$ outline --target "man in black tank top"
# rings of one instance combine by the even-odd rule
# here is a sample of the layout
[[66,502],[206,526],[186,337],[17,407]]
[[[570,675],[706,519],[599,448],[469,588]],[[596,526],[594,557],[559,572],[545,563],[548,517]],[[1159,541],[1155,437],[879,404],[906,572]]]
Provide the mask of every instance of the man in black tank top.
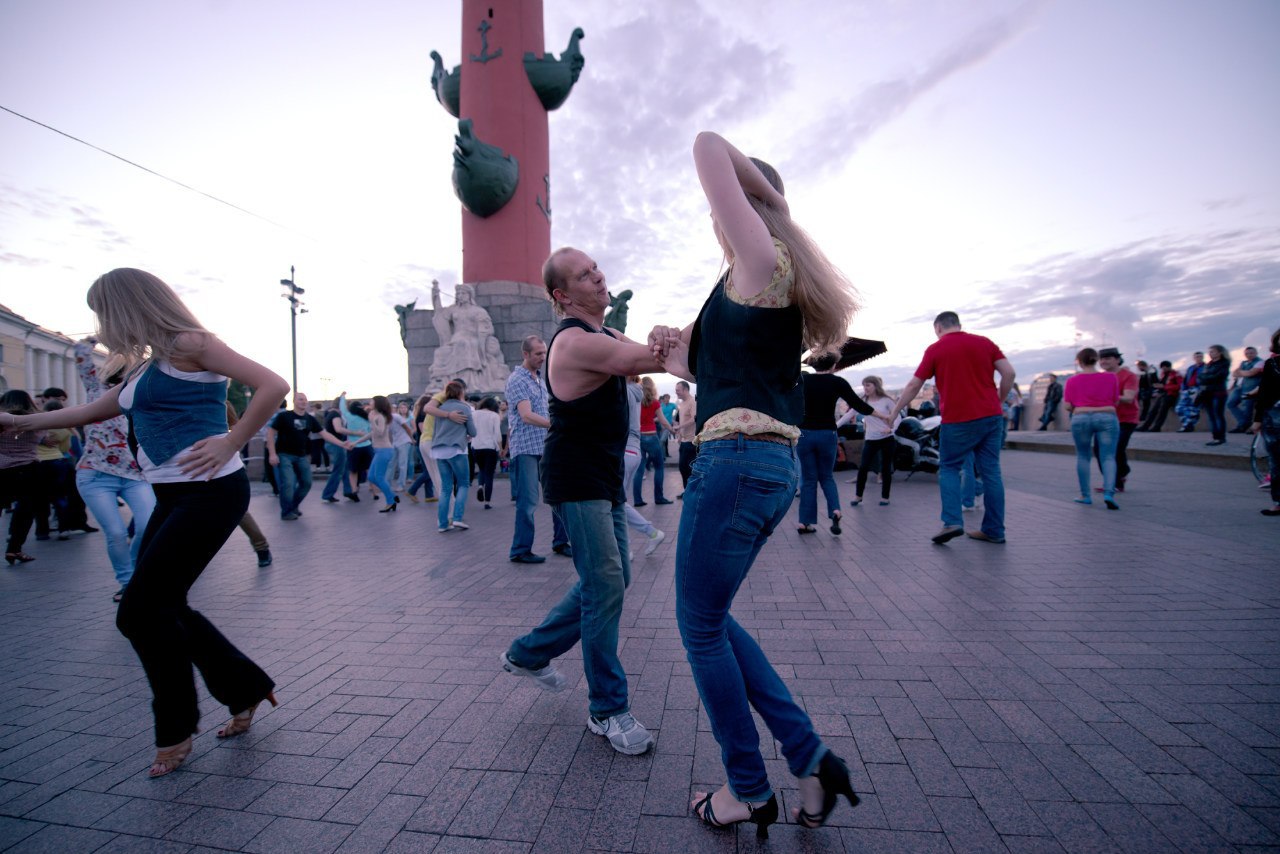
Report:
[[552,254],[543,267],[544,283],[562,321],[549,346],[545,372],[551,424],[545,444],[543,482],[546,501],[559,513],[569,533],[578,580],[538,627],[514,641],[501,660],[506,671],[528,677],[545,690],[560,691],[569,685],[552,661],[581,641],[589,699],[588,730],[607,739],[616,751],[631,755],[642,754],[654,744],[651,734],[630,714],[626,675],[617,655],[619,622],[630,572],[623,486],[623,457],[629,426],[625,376],[665,370],[647,345],[636,343],[602,324],[610,300],[603,275],[589,255],[567,247]]

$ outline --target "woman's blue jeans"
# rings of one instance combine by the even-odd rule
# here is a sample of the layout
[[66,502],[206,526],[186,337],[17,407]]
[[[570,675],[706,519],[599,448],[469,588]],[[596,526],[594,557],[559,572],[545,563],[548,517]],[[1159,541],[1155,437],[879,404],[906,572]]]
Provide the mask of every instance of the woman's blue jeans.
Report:
[[599,720],[629,711],[627,676],[618,656],[619,623],[630,575],[625,505],[602,500],[555,503],[553,510],[563,523],[573,547],[573,562],[579,577],[576,583],[533,631],[511,643],[507,656],[519,666],[535,670],[542,668],[581,641],[584,673],[588,683],[589,713]]
[[817,520],[817,488],[821,486],[827,507],[827,518],[833,518],[840,509],[840,498],[834,475],[837,435],[835,430],[803,430],[797,445],[801,474],[799,521],[801,525],[814,525]]
[[387,447],[374,449],[372,460],[369,471],[369,480],[382,494],[383,500],[389,505],[397,503],[398,499],[386,477],[389,468],[395,457],[394,448]]
[[1211,432],[1214,440],[1225,441],[1227,427],[1225,412],[1227,393],[1223,391],[1211,394],[1203,405],[1207,412],[1210,424]]
[[1104,480],[1103,489],[1105,498],[1113,498],[1117,474],[1116,449],[1120,430],[1117,416],[1113,413],[1104,412],[1074,413],[1071,419],[1071,430],[1076,449],[1077,472],[1081,496],[1085,498],[1091,498],[1090,479],[1091,460],[1095,438]]
[[[105,534],[108,555],[118,584],[123,588],[131,579],[144,532],[156,503],[151,485],[143,480],[135,480],[90,469],[76,469],[76,484],[79,494]],[[128,528],[118,509],[117,498],[122,498],[130,510],[134,523],[135,535],[131,545],[128,536]]]
[[824,750],[807,714],[798,706],[754,638],[733,619],[728,610],[767,538],[786,516],[797,488],[799,468],[795,451],[788,445],[740,437],[702,443],[686,488],[678,536],[675,573],[677,622],[698,691],[721,750],[731,792],[738,801],[764,801],[772,794],[750,709],[754,708],[780,745],[792,773],[802,777],[812,773]]
[[443,528],[450,526],[450,508],[452,503],[452,521],[463,521],[470,483],[469,474],[469,459],[465,452],[449,458],[437,460],[441,481],[441,487],[438,506],[438,527]]

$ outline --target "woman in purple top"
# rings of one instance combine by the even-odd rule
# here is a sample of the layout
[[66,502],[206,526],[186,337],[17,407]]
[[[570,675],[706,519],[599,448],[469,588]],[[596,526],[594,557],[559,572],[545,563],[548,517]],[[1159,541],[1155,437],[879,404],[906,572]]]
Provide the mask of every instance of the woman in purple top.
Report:
[[1116,407],[1119,397],[1118,383],[1115,374],[1097,370],[1098,352],[1092,348],[1084,348],[1075,355],[1079,372],[1068,379],[1064,387],[1063,400],[1071,419],[1072,434],[1076,448],[1077,472],[1081,494],[1075,501],[1081,504],[1092,504],[1090,484],[1090,463],[1093,446],[1096,439],[1104,478],[1103,493],[1107,509],[1115,510],[1120,509],[1114,498],[1116,482],[1116,447],[1119,434],[1119,424]]

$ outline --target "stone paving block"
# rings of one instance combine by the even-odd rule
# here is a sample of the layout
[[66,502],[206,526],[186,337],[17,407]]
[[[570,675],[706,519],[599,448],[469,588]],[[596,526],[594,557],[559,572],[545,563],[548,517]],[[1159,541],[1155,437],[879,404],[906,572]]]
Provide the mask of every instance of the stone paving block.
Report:
[[275,783],[247,807],[248,811],[271,815],[313,820],[321,818],[348,792],[344,789],[328,788],[319,786],[290,783]]
[[1001,771],[993,769],[965,768],[959,770],[967,785],[994,828],[1002,835],[1018,835],[1041,836],[1050,835],[1048,831],[1013,785]]
[[285,817],[277,817],[241,850],[255,854],[274,854],[289,849],[317,854],[332,854],[350,834],[352,827],[326,822]]
[[108,844],[117,835],[109,832],[76,827],[57,825],[48,825],[19,841],[12,847],[6,850],[12,854],[67,854],[67,852],[94,851]]
[[406,829],[420,832],[444,834],[483,776],[483,772],[466,770],[449,770],[442,777],[440,781],[407,823]]
[[977,851],[1000,851],[1005,848],[999,836],[975,800],[967,797],[929,797],[928,804],[946,839],[955,850],[960,852]]
[[866,768],[890,829],[932,831],[940,829],[938,823],[929,807],[929,800],[921,790],[909,767],[904,765],[867,763]]
[[252,771],[251,776],[264,780],[309,785],[316,784],[333,770],[340,762],[336,759],[285,754],[264,754],[265,760]]
[[195,785],[179,794],[175,800],[185,803],[234,810],[242,810],[272,787],[271,783],[260,780],[209,775]]
[[1243,845],[1274,845],[1280,842],[1279,837],[1217,792],[1204,781],[1190,774],[1174,775],[1154,775],[1154,779],[1228,842]]
[[27,813],[23,817],[31,820],[57,824],[90,827],[107,815],[129,803],[129,799],[119,796],[85,791],[71,790],[61,794]]
[[195,849],[189,844],[154,838],[121,834],[117,836],[101,848],[96,849],[95,854],[191,854]]
[[414,797],[398,795],[388,795],[378,805],[370,815],[353,830],[338,849],[341,854],[376,854],[387,849],[390,843],[402,829],[412,815],[421,805],[422,799]]
[[987,745],[987,749],[1005,775],[1027,801],[1055,801],[1070,800],[1070,795],[1025,744],[992,743]]
[[8,817],[0,817],[0,850],[7,850],[12,846],[35,833],[46,825],[38,822]]
[[1127,850],[1118,845],[1093,818],[1082,804],[1058,802],[1030,802],[1040,819],[1049,829],[1060,846],[1069,854],[1110,854]]
[[166,839],[198,845],[205,844],[212,840],[217,840],[219,846],[236,850],[241,849],[273,820],[272,816],[208,807],[203,807],[168,832]]

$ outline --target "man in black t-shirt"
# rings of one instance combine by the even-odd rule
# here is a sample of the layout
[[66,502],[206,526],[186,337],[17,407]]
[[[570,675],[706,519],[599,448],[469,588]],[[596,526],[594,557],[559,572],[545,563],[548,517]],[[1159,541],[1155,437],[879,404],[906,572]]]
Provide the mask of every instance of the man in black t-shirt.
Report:
[[343,441],[323,428],[314,416],[307,411],[308,402],[307,395],[295,391],[293,409],[278,412],[268,424],[266,434],[268,462],[275,469],[281,508],[281,519],[289,521],[296,520],[301,514],[298,508],[310,490],[312,479],[308,448],[310,433],[317,433],[327,441],[340,445]]

